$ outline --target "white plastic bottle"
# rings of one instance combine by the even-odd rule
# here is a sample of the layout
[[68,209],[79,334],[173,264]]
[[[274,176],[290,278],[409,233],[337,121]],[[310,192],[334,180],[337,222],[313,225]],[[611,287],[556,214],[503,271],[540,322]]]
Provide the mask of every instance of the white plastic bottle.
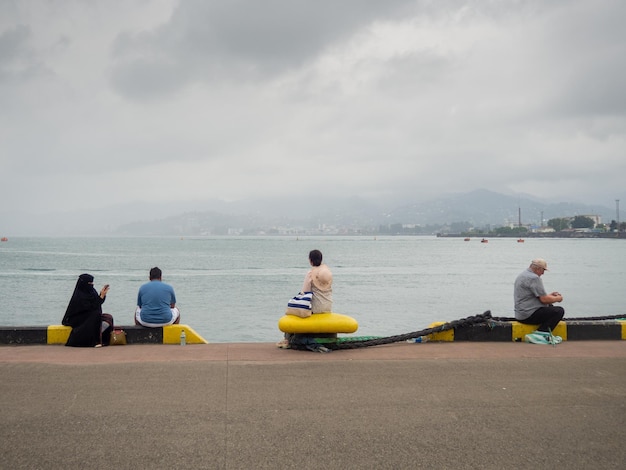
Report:
[[181,346],[185,346],[186,344],[186,335],[184,329],[181,331],[180,338],[180,344]]

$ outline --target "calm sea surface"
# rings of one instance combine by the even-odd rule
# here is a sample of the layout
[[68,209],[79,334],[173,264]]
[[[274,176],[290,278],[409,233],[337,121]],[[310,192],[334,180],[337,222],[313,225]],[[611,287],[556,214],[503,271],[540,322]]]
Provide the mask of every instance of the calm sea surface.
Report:
[[598,316],[624,314],[624,288],[626,284],[626,242],[622,240],[587,239],[528,239],[522,244],[514,239],[490,239],[488,244],[475,239],[465,243],[462,238],[407,237],[212,237],[208,238],[13,238],[0,244],[0,326],[60,324],[78,275],[87,272],[94,275],[97,290],[105,283],[112,285],[103,309],[113,315],[117,324],[132,324],[137,290],[147,280],[150,267],[159,266],[163,271],[163,280],[174,286],[183,321],[210,342],[274,342],[282,336],[276,325],[289,298],[300,290],[308,266],[308,251],[316,248],[321,250],[334,275],[334,311],[352,316],[360,323],[356,335],[394,335],[420,330],[435,321],[449,321],[491,310],[494,316],[512,317],[512,285],[517,274],[527,267],[533,257],[545,257],[550,269],[543,277],[547,291],[559,290],[563,295],[566,317]]

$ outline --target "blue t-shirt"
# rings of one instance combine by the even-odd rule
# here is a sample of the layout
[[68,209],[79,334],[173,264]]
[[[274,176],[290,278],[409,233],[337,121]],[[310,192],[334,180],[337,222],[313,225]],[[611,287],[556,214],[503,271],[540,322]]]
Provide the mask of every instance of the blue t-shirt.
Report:
[[141,286],[138,292],[138,297],[137,304],[141,309],[140,315],[143,322],[150,323],[168,323],[172,318],[171,305],[176,303],[176,299],[173,287],[168,284],[158,280],[153,280]]

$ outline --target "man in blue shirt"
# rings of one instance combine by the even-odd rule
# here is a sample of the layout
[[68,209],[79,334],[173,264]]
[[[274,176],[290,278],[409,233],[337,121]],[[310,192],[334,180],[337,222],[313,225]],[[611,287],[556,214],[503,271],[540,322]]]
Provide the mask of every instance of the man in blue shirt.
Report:
[[154,267],[150,271],[149,277],[150,281],[140,287],[138,293],[137,308],[135,314],[135,324],[147,327],[158,327],[180,323],[180,313],[176,305],[176,297],[173,287],[166,283],[162,282],[162,272],[158,267]]

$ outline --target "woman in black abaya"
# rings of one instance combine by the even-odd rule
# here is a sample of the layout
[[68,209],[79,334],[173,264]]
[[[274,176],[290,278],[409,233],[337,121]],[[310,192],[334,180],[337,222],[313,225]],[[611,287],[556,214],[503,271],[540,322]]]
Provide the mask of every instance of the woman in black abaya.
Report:
[[89,274],[80,274],[73,293],[62,321],[63,325],[73,327],[65,346],[84,347],[97,347],[109,344],[110,333],[113,328],[113,319],[111,315],[102,313],[102,307],[109,289],[109,284],[105,285],[98,294],[93,285],[94,277]]

